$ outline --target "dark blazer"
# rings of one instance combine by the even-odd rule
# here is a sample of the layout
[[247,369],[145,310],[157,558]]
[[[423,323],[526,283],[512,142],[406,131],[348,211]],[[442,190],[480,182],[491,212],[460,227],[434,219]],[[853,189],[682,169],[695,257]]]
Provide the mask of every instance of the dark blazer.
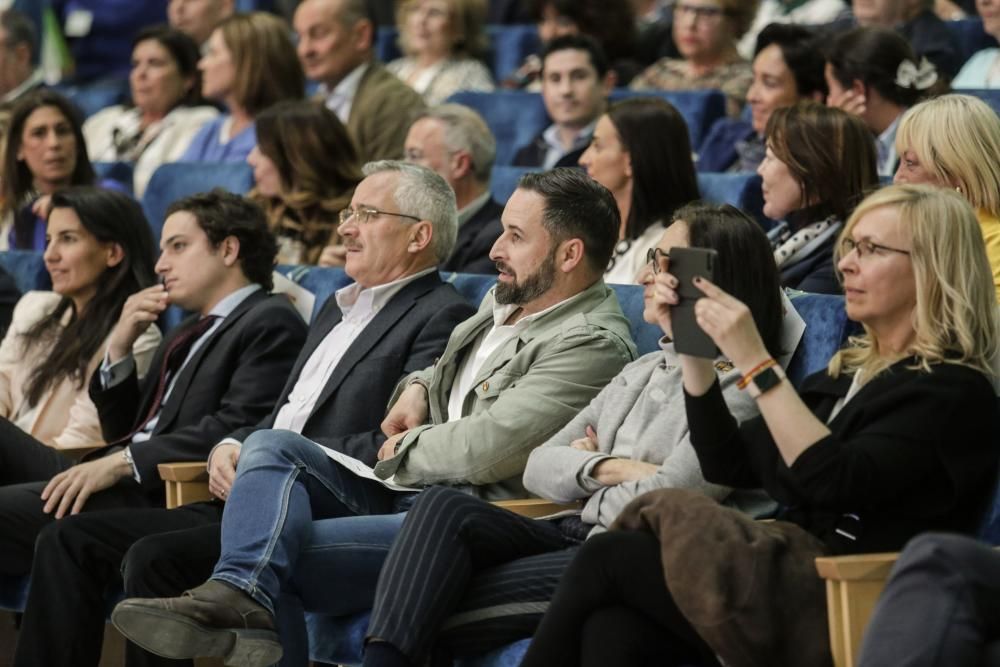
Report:
[[[257,422],[271,411],[282,384],[275,378],[286,378],[306,337],[306,326],[285,295],[269,295],[262,290],[250,295],[229,315],[182,369],[162,410],[151,439],[131,446],[131,451],[144,488],[150,492],[162,493],[162,483],[155,467],[162,462],[204,460],[213,445],[240,425]],[[89,393],[98,410],[103,436],[109,444],[127,436],[147,413],[152,403],[165,351],[180,331],[194,324],[197,318],[192,315],[164,339],[153,358],[148,375],[140,382],[135,373],[109,389],[102,388],[99,369],[91,379]],[[107,447],[93,453],[91,457],[107,454]]]
[[490,249],[502,233],[501,216],[504,208],[491,198],[470,218],[459,227],[455,246],[450,257],[440,268],[444,271],[477,274],[498,274],[494,261],[489,258]]
[[697,171],[702,172],[726,172],[735,164],[739,156],[736,149],[737,142],[745,141],[754,136],[755,132],[751,123],[741,118],[724,118],[714,123],[698,150]]
[[347,124],[347,128],[355,142],[362,162],[366,162],[384,159],[400,159],[403,154],[405,138],[414,115],[426,107],[422,97],[379,63],[372,60],[363,76],[353,99]]
[[[544,140],[541,132],[532,141],[518,150],[513,160],[513,166],[524,167],[541,167],[548,151],[548,146]],[[578,161],[587,147],[585,147],[566,153],[553,167],[579,167]]]
[[[914,535],[928,530],[973,533],[993,492],[999,452],[1000,424],[993,388],[984,374],[962,365],[935,363],[930,373],[910,368],[916,361],[907,357],[864,385],[828,426],[832,432],[802,453],[791,466],[785,464],[762,416],[738,425],[725,406],[718,384],[700,398],[685,397],[692,442],[707,481],[739,488],[762,487],[787,510],[782,518],[794,522],[822,540],[834,554],[897,551]],[[819,420],[827,421],[837,400],[846,395],[853,378],[844,374],[834,380],[823,371],[806,378],[798,394]]]
[[842,294],[843,290],[836,274],[833,257],[834,249],[839,235],[834,234],[807,256],[791,265],[782,268],[780,272],[780,282],[782,286],[812,293],[829,294]]
[[[314,441],[374,466],[378,449],[386,438],[380,429],[392,391],[400,379],[411,372],[431,366],[442,353],[455,326],[474,314],[475,310],[451,285],[443,282],[435,271],[407,285],[388,302],[351,345],[329,379],[303,428],[302,434]],[[342,319],[342,312],[332,296],[326,302],[310,328],[308,337],[270,414],[257,425],[240,428],[228,436],[243,442],[254,430],[272,428],[277,414],[293,389],[306,362],[322,341]]]

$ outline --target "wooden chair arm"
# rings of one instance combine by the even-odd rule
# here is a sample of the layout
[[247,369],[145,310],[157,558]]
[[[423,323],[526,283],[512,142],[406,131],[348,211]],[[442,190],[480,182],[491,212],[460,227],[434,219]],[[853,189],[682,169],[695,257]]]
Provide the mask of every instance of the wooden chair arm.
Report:
[[864,631],[870,619],[876,603],[885,585],[892,567],[898,558],[898,553],[879,553],[847,556],[816,558],[815,563],[818,574],[826,581],[828,616],[831,649],[835,667],[852,667],[856,665]]
[[213,497],[208,489],[208,475],[205,462],[178,462],[158,464],[157,468],[160,476],[165,483],[167,508],[172,509],[182,505],[211,499]]
[[579,510],[582,505],[578,502],[567,504],[561,504],[543,499],[533,498],[512,500],[496,501],[493,504],[520,515],[530,518],[537,518],[568,510]]

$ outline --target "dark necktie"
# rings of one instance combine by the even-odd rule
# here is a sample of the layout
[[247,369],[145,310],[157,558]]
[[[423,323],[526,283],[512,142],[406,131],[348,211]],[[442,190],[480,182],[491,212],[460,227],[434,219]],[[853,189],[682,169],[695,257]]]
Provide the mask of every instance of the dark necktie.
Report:
[[196,341],[214,324],[219,316],[209,315],[201,319],[180,333],[171,341],[164,355],[164,361],[161,367],[155,392],[148,411],[132,432],[120,441],[128,442],[138,433],[142,431],[146,426],[160,411],[169,381],[180,368]]

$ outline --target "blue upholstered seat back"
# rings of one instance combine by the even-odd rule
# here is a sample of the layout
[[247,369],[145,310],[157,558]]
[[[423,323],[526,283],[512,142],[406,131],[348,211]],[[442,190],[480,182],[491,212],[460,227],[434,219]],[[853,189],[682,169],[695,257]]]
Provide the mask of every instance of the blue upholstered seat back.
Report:
[[761,187],[761,177],[754,172],[732,173],[699,172],[697,175],[699,191],[703,200],[718,204],[729,204],[743,210],[759,222],[765,230],[769,229],[776,223],[763,215],[763,199]]
[[609,98],[613,102],[635,97],[652,96],[661,98],[673,105],[683,117],[688,128],[692,150],[697,151],[713,124],[720,119],[726,116],[726,97],[720,90],[656,91],[636,91],[620,88],[613,90]]
[[129,95],[129,87],[128,80],[124,78],[108,78],[80,85],[72,84],[59,84],[53,87],[58,92],[69,98],[86,118],[107,107],[125,102]]
[[154,235],[154,239],[158,244],[167,208],[175,201],[183,197],[198,193],[205,192],[217,187],[239,194],[246,194],[253,187],[253,171],[246,163],[177,163],[162,164],[152,175],[142,199],[143,208]]
[[33,290],[51,290],[51,279],[45,267],[42,253],[28,250],[8,250],[0,253],[0,266],[13,277],[19,291],[23,293]]
[[496,150],[495,165],[510,165],[518,149],[532,141],[550,122],[540,94],[520,91],[501,91],[492,93],[472,92],[459,92],[449,97],[448,101],[466,105],[477,111],[484,119],[496,138]]

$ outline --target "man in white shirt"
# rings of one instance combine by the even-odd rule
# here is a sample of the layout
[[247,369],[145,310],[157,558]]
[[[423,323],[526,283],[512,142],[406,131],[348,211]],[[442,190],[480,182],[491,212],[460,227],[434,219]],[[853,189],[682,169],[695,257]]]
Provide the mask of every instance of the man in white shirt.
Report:
[[295,11],[293,25],[298,39],[297,50],[306,77],[319,83],[319,95],[345,125],[357,144],[362,160],[396,159],[402,155],[404,141],[411,116],[425,107],[421,96],[376,62],[373,47],[377,28],[365,0],[304,0]]
[[272,614],[281,591],[299,591],[307,609],[338,615],[370,606],[381,563],[416,489],[433,484],[450,484],[490,500],[526,496],[520,477],[529,453],[573,417],[636,353],[613,291],[605,286],[601,276],[617,240],[619,216],[612,194],[577,169],[559,169],[525,176],[503,212],[503,233],[490,252],[501,273],[497,286],[484,299],[477,314],[456,327],[438,362],[407,377],[398,386],[381,429],[389,436],[380,449],[374,476],[411,487],[402,491],[357,474],[299,435],[279,431],[259,432],[246,440],[224,520],[221,556],[210,580],[179,598],[126,600],[117,606],[112,620],[129,639],[162,656],[226,655],[234,663],[260,667],[277,661],[282,654]]
[[[436,270],[439,257],[448,255],[454,239],[455,200],[445,181],[428,170],[398,163],[377,163],[366,167],[368,175],[358,187],[351,209],[340,229],[349,250],[346,272],[358,281],[338,291],[319,312],[304,344],[285,351],[293,354],[302,348],[290,372],[257,380],[276,389],[284,386],[270,414],[259,423],[247,422],[203,445],[216,444],[208,458],[210,489],[219,501],[189,505],[176,510],[138,509],[70,517],[39,537],[33,584],[15,664],[97,665],[104,616],[101,592],[120,581],[120,570],[151,575],[122,557],[139,538],[170,532],[172,542],[183,543],[189,563],[214,562],[219,550],[219,519],[240,459],[241,442],[257,429],[285,429],[374,465],[377,450],[386,437],[378,429],[387,399],[401,376],[430,364],[441,353],[451,330],[473,310],[451,286],[441,282]],[[157,664],[156,658],[131,648],[128,664]],[[59,596],[69,590],[85,593],[68,600]],[[194,569],[194,584],[209,573]],[[60,642],[46,641],[54,632],[60,635]],[[59,608],[58,618],[50,611]]]

